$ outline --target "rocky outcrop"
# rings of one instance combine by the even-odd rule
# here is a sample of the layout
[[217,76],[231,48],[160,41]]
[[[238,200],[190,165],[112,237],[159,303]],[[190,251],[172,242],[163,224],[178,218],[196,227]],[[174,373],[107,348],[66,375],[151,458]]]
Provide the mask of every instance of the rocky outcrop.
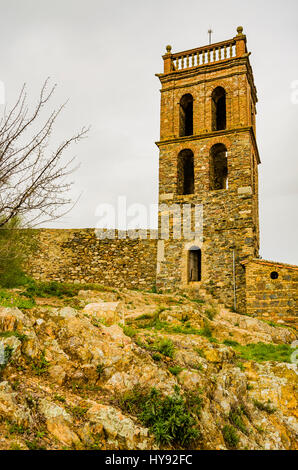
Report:
[[[140,385],[148,390],[155,388],[164,396],[170,396],[179,388],[182,397],[190,393],[201,398],[201,410],[196,421],[200,436],[193,446],[200,449],[227,449],[234,445],[241,449],[294,449],[297,445],[297,405],[295,395],[297,372],[295,363],[246,360],[240,357],[237,349],[230,346],[234,342],[244,345],[261,342],[274,345],[290,344],[296,337],[295,330],[270,326],[262,321],[218,308],[209,302],[197,302],[182,296],[150,294],[124,289],[118,292],[102,291],[81,291],[76,299],[64,300],[64,306],[42,304],[24,311],[14,308],[0,308],[0,348],[10,350],[6,365],[2,365],[0,386],[0,449],[37,447],[51,449],[73,448],[78,449],[136,449],[171,448],[170,444],[157,443],[153,430],[145,425],[132,408],[123,408],[119,399]],[[228,423],[237,434],[237,444],[230,442],[223,429]]]

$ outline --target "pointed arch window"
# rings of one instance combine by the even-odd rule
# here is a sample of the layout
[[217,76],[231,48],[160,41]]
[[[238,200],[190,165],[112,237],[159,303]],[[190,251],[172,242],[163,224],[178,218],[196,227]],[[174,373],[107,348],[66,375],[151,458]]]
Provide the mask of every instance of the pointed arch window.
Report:
[[213,90],[212,97],[212,131],[222,130],[226,129],[226,92],[223,87],[218,87]]
[[193,194],[194,192],[194,157],[193,152],[189,149],[185,149],[180,152],[178,156],[178,168],[177,189],[177,193],[182,195]]
[[183,95],[180,101],[180,131],[179,133],[180,137],[186,136],[193,135],[193,98],[191,94],[187,94]]

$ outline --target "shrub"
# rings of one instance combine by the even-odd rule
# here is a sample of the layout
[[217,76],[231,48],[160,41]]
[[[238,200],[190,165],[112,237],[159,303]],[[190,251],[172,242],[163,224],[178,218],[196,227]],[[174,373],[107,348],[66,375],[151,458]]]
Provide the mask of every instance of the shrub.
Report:
[[205,300],[201,299],[188,299],[195,303],[200,304],[204,304],[205,302]]
[[229,419],[232,424],[241,431],[246,434],[247,432],[247,430],[245,426],[242,418],[243,410],[240,408],[236,408],[232,410],[231,410],[229,414]]
[[62,396],[58,394],[55,394],[54,397],[54,399],[58,401],[63,403],[67,401],[66,400],[65,397]]
[[10,425],[8,429],[9,434],[16,434],[14,433],[20,434],[24,434],[26,431],[25,427],[21,425],[19,425],[15,423],[14,423]]
[[0,332],[0,337],[8,338],[13,336],[17,338],[22,342],[26,340],[27,340],[27,336],[24,334],[20,334],[19,332],[15,331],[3,331],[5,332]]
[[22,228],[22,224],[19,218],[15,217],[2,227],[0,229],[0,285],[3,287],[14,287],[22,285],[26,282],[27,278],[24,272],[24,265],[28,258],[36,249],[37,243],[35,234],[33,230]]
[[123,329],[124,334],[132,338],[133,337],[135,337],[137,333],[137,331],[133,328],[129,326],[124,326]]
[[52,281],[43,282],[41,281],[36,281],[33,279],[27,279],[24,285],[27,289],[21,294],[30,298],[37,297],[56,297],[60,298],[67,297],[73,297],[77,295],[80,290],[95,290],[100,292],[105,291],[116,293],[119,293],[114,289],[97,284],[91,283],[78,284],[62,282]]
[[35,305],[35,303],[34,299],[29,299],[25,298],[21,295],[20,295],[3,290],[1,290],[0,293],[0,305],[4,307],[16,307],[20,309],[24,309],[31,308]]
[[285,362],[291,362],[290,357],[293,351],[290,345],[284,344],[275,344],[269,343],[269,344],[258,342],[260,343],[252,343],[245,346],[239,345],[241,344],[232,345],[239,354],[241,358],[250,361],[250,360],[258,362],[270,361]]
[[48,367],[49,367],[49,363],[45,358],[45,351],[43,351],[40,356],[31,360],[31,367],[34,373],[39,376],[44,374],[47,373]]
[[190,391],[186,391],[185,394],[186,403],[188,408],[189,409],[198,417],[200,417],[201,411],[203,404],[203,400],[201,396],[201,391],[202,390],[198,389],[197,393]]
[[150,391],[138,388],[136,388],[123,395],[120,401],[121,406],[124,410],[136,415],[144,425],[148,426],[150,430],[154,435],[158,444],[174,444],[182,446],[187,446],[200,437],[199,431],[196,427],[197,423],[194,414],[193,403],[189,401],[188,397],[183,398],[177,388],[173,395],[163,397],[159,391],[153,388]]
[[76,406],[72,406],[74,407],[70,407],[69,410],[75,417],[79,419],[83,417],[86,413],[88,410],[88,408],[84,407]]
[[211,338],[212,336],[212,330],[211,330],[209,322],[206,319],[204,322],[204,327],[200,330],[200,334],[203,336],[208,337],[206,338]]
[[227,339],[225,340],[224,340],[223,344],[225,344],[227,346],[231,346],[231,347],[235,346],[239,346],[239,343],[235,341]]
[[162,354],[171,358],[173,357],[174,353],[174,347],[173,343],[170,339],[166,338],[163,338],[154,344],[154,349]]
[[152,319],[152,315],[148,314],[142,314],[136,318],[135,319],[136,321],[143,320],[148,320]]
[[183,368],[177,365],[176,366],[170,367],[169,366],[169,371],[175,376],[177,376],[183,369]]
[[153,284],[153,285],[150,291],[148,292],[154,293],[158,293],[157,289],[156,284]]
[[263,403],[257,400],[253,400],[254,405],[260,410],[263,411],[267,412],[269,414],[273,414],[276,410],[276,408],[272,407],[269,402],[267,403]]
[[183,314],[181,320],[182,323],[185,323],[189,321],[189,315],[187,314]]
[[195,351],[200,357],[205,358],[205,355],[203,349],[195,347],[194,348]]
[[197,370],[199,371],[203,371],[203,365],[200,363],[195,363],[197,364],[192,364],[192,368]]
[[71,297],[75,296],[80,288],[78,285],[74,284],[60,283],[56,281],[43,282],[39,282],[32,280],[28,284],[25,293],[33,297],[56,297],[60,298],[65,297]]
[[213,320],[217,312],[213,309],[207,309],[205,312],[205,314],[208,318],[209,320]]
[[216,338],[212,337],[207,338],[209,339],[210,343],[219,343],[219,342]]
[[17,450],[15,451],[19,450],[22,450],[20,445],[17,443],[13,442],[10,446],[9,450]]
[[162,358],[160,354],[158,353],[154,353],[152,356],[153,360],[159,362]]
[[239,437],[234,427],[230,425],[225,425],[222,431],[223,437],[227,446],[231,448],[236,448],[238,445],[239,441]]
[[99,363],[96,368],[97,373],[99,377],[101,376],[105,368],[104,365]]
[[28,440],[25,441],[26,445],[27,446],[29,450],[46,450],[45,446],[44,446],[40,444],[39,443],[37,439],[34,439],[30,441]]

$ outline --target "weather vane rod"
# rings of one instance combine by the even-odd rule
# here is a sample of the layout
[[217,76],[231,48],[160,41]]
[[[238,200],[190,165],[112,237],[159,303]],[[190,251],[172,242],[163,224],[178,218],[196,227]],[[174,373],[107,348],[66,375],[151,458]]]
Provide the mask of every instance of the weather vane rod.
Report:
[[213,29],[212,31],[211,27],[208,31],[209,37],[209,44],[211,44],[212,38]]

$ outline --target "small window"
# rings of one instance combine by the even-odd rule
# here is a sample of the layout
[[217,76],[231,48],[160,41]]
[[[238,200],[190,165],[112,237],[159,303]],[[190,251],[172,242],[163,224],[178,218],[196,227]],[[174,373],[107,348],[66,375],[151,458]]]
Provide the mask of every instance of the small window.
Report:
[[180,137],[193,135],[193,98],[191,94],[186,94],[184,95],[183,95],[180,101]]
[[277,272],[276,271],[272,271],[270,275],[271,279],[277,279],[279,276]]
[[193,247],[189,250],[188,255],[188,281],[191,282],[201,281],[201,251],[198,247]]
[[177,193],[182,195],[193,194],[194,192],[194,158],[193,153],[190,149],[185,149],[180,152],[178,156],[178,170],[177,189]]

